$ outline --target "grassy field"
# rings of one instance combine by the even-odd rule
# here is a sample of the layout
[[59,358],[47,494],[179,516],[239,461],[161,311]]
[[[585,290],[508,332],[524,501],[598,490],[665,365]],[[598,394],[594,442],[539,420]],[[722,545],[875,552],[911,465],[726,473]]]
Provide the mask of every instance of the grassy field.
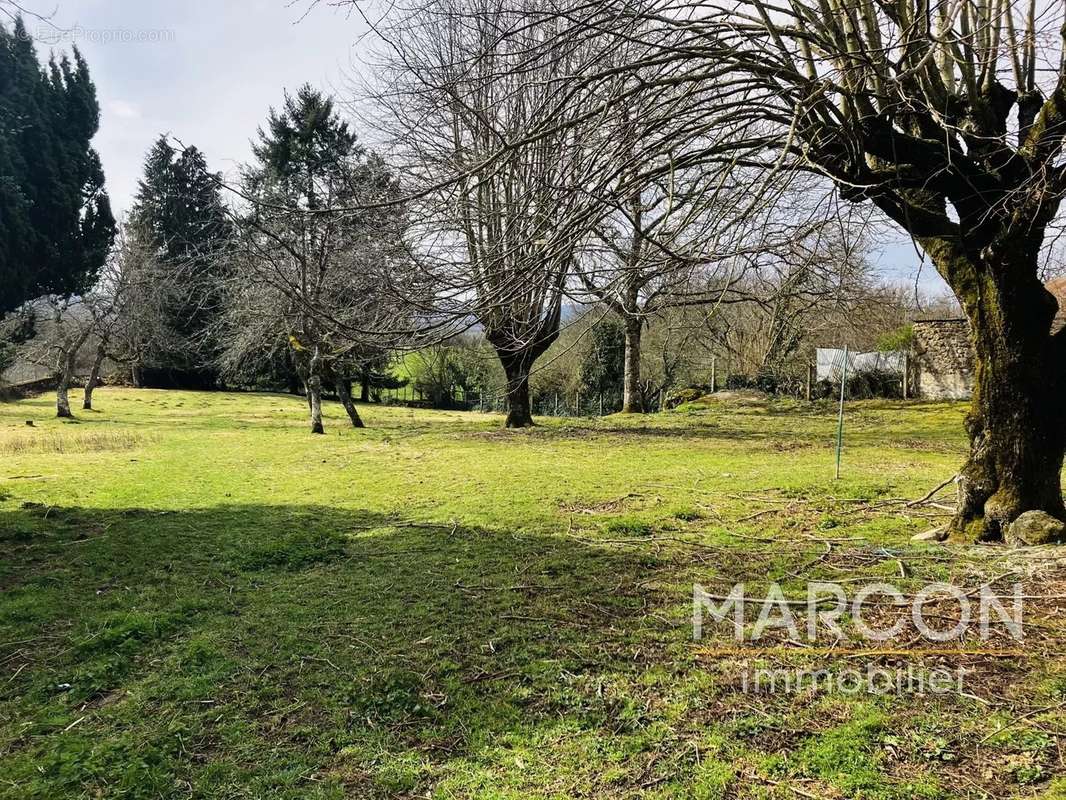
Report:
[[[1066,560],[1059,554],[914,544],[910,537],[942,522],[938,505],[906,505],[951,476],[965,454],[959,405],[856,403],[849,411],[843,480],[834,481],[834,409],[786,402],[717,402],[647,418],[547,421],[533,431],[503,432],[500,417],[365,406],[366,431],[345,429],[339,405],[328,407],[327,437],[306,434],[304,403],[288,396],[104,390],[75,423],[57,422],[48,397],[0,407],[0,798],[693,798],[1065,798],[1066,676]],[[724,594],[740,581],[757,598],[775,581],[800,599],[809,580],[893,583],[908,593],[935,579],[972,590],[1026,581],[1026,641],[970,636],[932,651],[908,629],[869,653],[860,640],[789,641],[783,631],[743,647],[720,625],[693,641],[693,583]],[[964,689],[943,695],[853,695],[824,688],[768,695],[744,692],[742,675],[753,666],[841,667],[866,664],[968,667]]]

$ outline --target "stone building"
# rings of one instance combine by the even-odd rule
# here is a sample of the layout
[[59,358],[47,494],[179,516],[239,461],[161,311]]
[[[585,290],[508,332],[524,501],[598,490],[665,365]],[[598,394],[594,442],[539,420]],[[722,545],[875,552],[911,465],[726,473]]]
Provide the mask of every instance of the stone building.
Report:
[[913,323],[913,356],[912,371],[915,393],[919,398],[937,400],[962,400],[971,398],[974,382],[974,355],[970,339],[968,322],[963,318],[917,321]]
[[[912,377],[917,396],[926,399],[968,399],[972,396],[974,377],[974,356],[970,340],[968,322],[963,318],[922,320],[914,322]],[[1058,278],[1047,283],[1047,289],[1058,299],[1060,310],[1053,324],[1053,333],[1066,327],[1066,278]]]

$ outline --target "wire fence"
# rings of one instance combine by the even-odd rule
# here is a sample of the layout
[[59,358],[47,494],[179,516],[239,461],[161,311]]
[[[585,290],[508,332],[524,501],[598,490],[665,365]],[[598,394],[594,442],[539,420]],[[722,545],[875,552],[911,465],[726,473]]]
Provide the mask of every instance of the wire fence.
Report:
[[[434,392],[426,392],[411,386],[382,390],[376,394],[382,404],[418,408],[475,411],[486,413],[506,413],[508,406],[506,394],[502,391],[481,391],[466,389],[460,386]],[[623,397],[620,392],[564,393],[538,393],[531,398],[531,408],[534,415],[549,417],[586,417],[605,416],[620,412],[623,407]],[[651,411],[660,410],[662,405],[662,397],[657,397],[647,410]]]

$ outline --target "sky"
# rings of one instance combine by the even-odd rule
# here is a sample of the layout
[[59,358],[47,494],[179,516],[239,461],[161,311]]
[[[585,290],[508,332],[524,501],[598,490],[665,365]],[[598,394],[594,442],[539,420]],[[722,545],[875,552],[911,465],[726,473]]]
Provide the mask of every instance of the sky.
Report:
[[203,150],[213,170],[229,172],[251,156],[250,141],[271,107],[281,105],[284,89],[294,90],[306,81],[332,93],[343,94],[365,26],[361,19],[322,3],[305,16],[311,0],[124,0],[25,0],[22,4],[49,15],[54,26],[31,20],[27,22],[42,58],[52,49],[67,50],[75,43],[87,59],[101,106],[101,128],[94,143],[101,156],[113,205],[119,214],[130,207],[147,151],[161,133]]
[[[204,152],[212,169],[230,174],[251,156],[250,141],[271,107],[281,104],[284,89],[294,90],[306,81],[343,99],[352,74],[367,51],[366,26],[360,17],[326,0],[311,8],[312,0],[23,0],[24,6],[51,16],[52,25],[29,21],[43,58],[50,49],[63,50],[76,43],[89,63],[101,105],[101,129],[94,143],[102,159],[114,208],[119,215],[130,207],[147,151],[163,132]],[[938,294],[946,288],[929,264],[922,267],[914,245],[900,234],[883,237],[872,256],[886,280],[911,286],[917,281],[925,294]]]

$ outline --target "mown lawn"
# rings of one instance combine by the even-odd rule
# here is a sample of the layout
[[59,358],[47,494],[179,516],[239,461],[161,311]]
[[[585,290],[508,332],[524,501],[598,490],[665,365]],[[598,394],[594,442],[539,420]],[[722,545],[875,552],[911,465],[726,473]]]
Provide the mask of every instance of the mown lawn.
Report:
[[[54,421],[49,397],[0,406],[0,797],[7,798],[772,798],[1066,798],[1063,745],[1066,734],[1066,555],[915,544],[909,538],[942,522],[943,504],[906,506],[952,475],[965,453],[960,405],[868,403],[850,407],[843,480],[833,480],[835,410],[801,403],[719,402],[650,417],[544,422],[535,431],[503,432],[499,416],[364,407],[367,431],[345,429],[340,406],[329,406],[327,437],[306,434],[303,401],[289,396],[103,390],[75,423]],[[757,598],[775,581],[800,599],[808,581],[891,582],[906,592],[938,579],[973,590],[1025,581],[1026,641],[970,636],[932,651],[908,629],[873,653],[863,641],[788,641],[783,631],[743,647],[720,625],[693,642],[693,583],[724,594],[740,581]],[[768,694],[745,693],[741,677],[752,666],[848,667],[871,662],[886,666],[967,666],[964,690],[943,695],[852,695],[829,690]]]

